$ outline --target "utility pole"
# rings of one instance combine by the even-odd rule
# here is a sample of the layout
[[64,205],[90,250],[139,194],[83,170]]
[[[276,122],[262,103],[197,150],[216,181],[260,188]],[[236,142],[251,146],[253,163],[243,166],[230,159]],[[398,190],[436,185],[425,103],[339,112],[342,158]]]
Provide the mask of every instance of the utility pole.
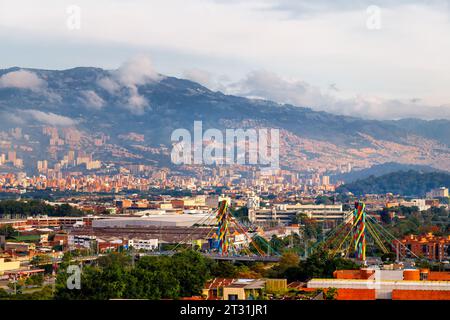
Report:
[[161,248],[162,236],[162,222],[160,222],[159,231],[159,237],[158,244],[159,252],[161,252]]
[[14,274],[14,295],[18,294],[17,293],[17,285],[16,287],[17,279],[17,274]]
[[396,249],[396,258],[398,264],[400,261],[400,246],[398,241],[397,240]]
[[55,260],[55,256],[53,254],[52,259],[52,291],[53,295],[55,292],[56,276],[56,272],[55,268],[57,264],[56,264]]

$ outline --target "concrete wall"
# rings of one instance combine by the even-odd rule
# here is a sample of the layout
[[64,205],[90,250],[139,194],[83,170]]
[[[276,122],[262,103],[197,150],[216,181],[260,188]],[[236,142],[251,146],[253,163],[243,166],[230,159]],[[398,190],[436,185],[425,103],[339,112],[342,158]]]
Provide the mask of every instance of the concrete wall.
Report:
[[375,289],[376,299],[393,299],[393,290],[420,291],[445,291],[450,293],[450,281],[397,281],[387,280],[383,281],[367,280],[355,280],[333,279],[313,279],[307,283],[307,288],[319,288],[356,289]]
[[223,299],[225,300],[229,300],[229,295],[236,295],[238,296],[238,300],[246,300],[245,292],[244,288],[240,288],[224,287],[223,290]]
[[376,298],[376,294],[374,289],[338,289],[336,299],[339,300],[375,300]]
[[450,272],[429,272],[428,276],[428,280],[431,281],[450,281]]
[[17,261],[5,262],[3,258],[0,258],[0,274],[1,274],[6,271],[15,270],[20,268],[20,261]]
[[273,292],[283,292],[287,290],[287,280],[285,279],[266,279],[266,290]]
[[398,290],[394,289],[392,292],[392,299],[395,300],[450,300],[450,291],[436,290]]

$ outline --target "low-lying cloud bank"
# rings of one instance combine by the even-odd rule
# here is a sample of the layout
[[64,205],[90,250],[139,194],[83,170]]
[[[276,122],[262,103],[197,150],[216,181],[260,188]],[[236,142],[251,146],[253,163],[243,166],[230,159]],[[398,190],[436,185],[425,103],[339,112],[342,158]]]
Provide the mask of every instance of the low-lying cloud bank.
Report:
[[19,116],[28,120],[34,120],[44,124],[55,126],[59,126],[64,127],[73,126],[77,124],[77,121],[67,117],[63,116],[50,112],[43,112],[38,110],[31,109],[27,110],[19,111]]
[[28,89],[34,91],[40,91],[45,89],[47,85],[45,81],[37,76],[35,73],[25,70],[19,70],[17,71],[13,71],[5,74],[0,77],[0,88],[9,88]]
[[217,77],[210,73],[197,70],[193,72],[185,72],[184,76],[193,81],[198,82],[213,90],[218,90],[227,93],[257,99],[264,99],[293,105],[331,113],[379,120],[409,118],[434,119],[450,119],[450,104],[434,106],[420,100],[412,98],[403,100],[399,99],[387,99],[374,96],[358,95],[348,98],[342,98],[338,96],[339,90],[337,84],[331,84],[329,88],[325,90],[301,80],[284,78],[272,72],[261,70],[251,72],[242,79],[234,82],[222,82],[223,76]]

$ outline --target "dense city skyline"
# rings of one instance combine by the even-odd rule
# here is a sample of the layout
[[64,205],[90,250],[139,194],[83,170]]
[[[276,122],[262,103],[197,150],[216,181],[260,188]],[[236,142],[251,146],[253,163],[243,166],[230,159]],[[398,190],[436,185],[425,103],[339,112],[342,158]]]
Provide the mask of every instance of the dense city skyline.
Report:
[[[334,308],[328,300],[450,300],[450,2],[448,0],[31,0],[0,1],[0,308],[21,316],[30,310],[37,314],[57,314],[63,317],[72,309],[91,315],[84,300],[134,300],[131,309],[113,301],[96,309],[105,316],[120,305],[119,315],[126,318],[143,305],[146,312],[164,311],[164,318],[283,317],[279,311],[291,308],[296,314],[310,304],[315,315]],[[34,304],[31,308],[8,304],[9,300],[55,300],[51,306]],[[346,303],[342,315],[358,316]],[[71,303],[62,313],[53,308]]]

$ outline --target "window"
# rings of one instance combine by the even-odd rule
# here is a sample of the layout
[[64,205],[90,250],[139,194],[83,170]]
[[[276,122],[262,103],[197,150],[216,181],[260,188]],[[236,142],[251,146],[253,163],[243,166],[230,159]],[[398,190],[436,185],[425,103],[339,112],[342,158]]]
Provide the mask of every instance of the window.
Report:
[[422,253],[427,254],[428,252],[428,246],[426,245],[422,245]]

